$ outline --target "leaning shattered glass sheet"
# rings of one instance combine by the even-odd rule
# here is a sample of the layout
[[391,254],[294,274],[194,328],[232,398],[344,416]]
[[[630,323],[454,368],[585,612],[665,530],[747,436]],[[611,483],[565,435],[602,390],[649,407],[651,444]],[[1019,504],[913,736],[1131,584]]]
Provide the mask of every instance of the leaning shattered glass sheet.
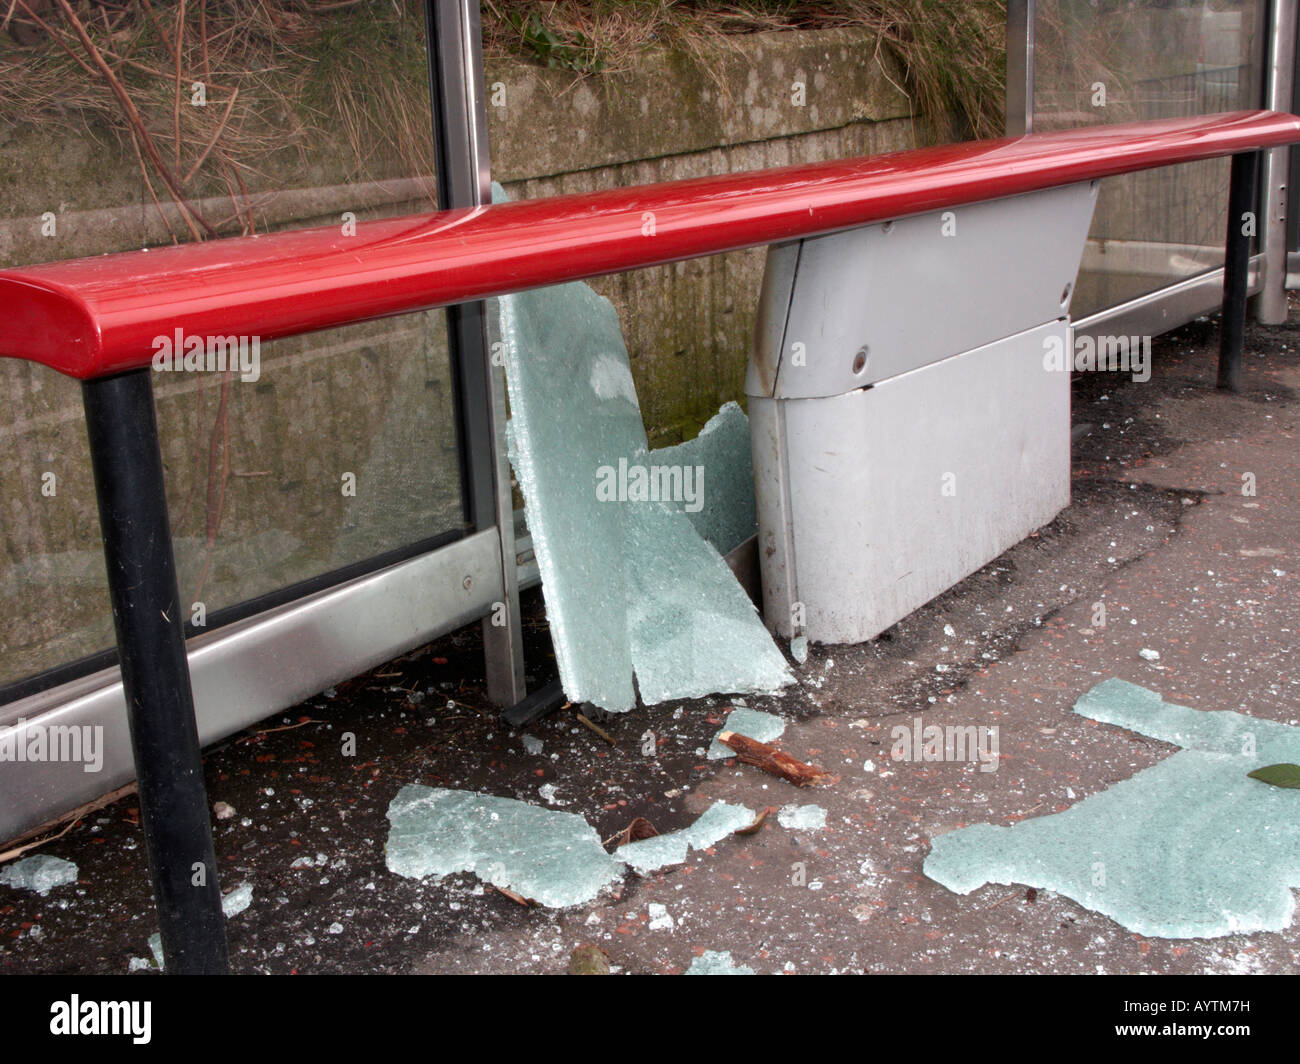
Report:
[[926,875],[957,893],[968,894],[987,882],[1025,884],[1063,894],[1144,936],[1167,938],[1207,938],[1254,931],[1278,931],[1290,925],[1295,910],[1294,887],[1300,887],[1300,790],[1277,788],[1247,776],[1253,770],[1276,763],[1300,763],[1300,728],[1226,711],[1205,712],[1163,702],[1158,693],[1112,678],[1089,690],[1074,706],[1079,714],[1183,747],[1160,763],[1079,802],[1064,812],[1023,821],[1010,827],[979,824],[936,837],[923,867]]
[[650,456],[651,466],[716,471],[698,499],[670,505],[682,511],[700,535],[724,555],[757,533],[756,503],[753,486],[751,439],[748,419],[737,403],[728,401],[705,425],[697,437],[679,444],[654,450]]
[[629,594],[627,611],[633,661],[642,700],[650,705],[676,698],[700,697],[716,692],[774,691],[789,680],[787,664],[763,626],[750,599],[719,554],[698,535],[682,513],[650,504],[629,508],[625,528],[625,581]]
[[[649,451],[617,314],[612,305],[584,284],[573,283],[492,300],[503,345],[511,413],[509,444],[541,577],[557,662],[566,696],[619,713],[636,705],[635,676],[646,704],[716,692],[775,691],[790,681],[789,670],[753,606],[719,554],[692,522],[708,512],[706,535],[734,538],[752,518],[752,491],[732,487],[738,472],[726,456],[736,451],[737,411],[722,411],[703,441],[669,454]],[[740,516],[724,516],[718,507],[740,499]]]
[[582,284],[504,297],[498,301],[511,411],[509,430],[510,455],[525,502],[525,512],[542,580],[548,619],[564,690],[569,699],[621,711],[635,705],[630,637],[627,616],[624,528],[628,507],[602,502],[595,493],[595,473],[599,468],[616,469],[646,449],[646,440],[614,308]]

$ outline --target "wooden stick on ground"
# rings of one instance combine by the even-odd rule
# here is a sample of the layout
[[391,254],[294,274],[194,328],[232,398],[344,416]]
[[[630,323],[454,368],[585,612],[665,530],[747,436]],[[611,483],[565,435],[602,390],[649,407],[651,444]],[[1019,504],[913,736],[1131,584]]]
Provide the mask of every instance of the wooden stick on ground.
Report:
[[606,731],[594,723],[581,713],[577,713],[576,716],[579,722],[598,735],[613,747],[618,745],[615,739]]
[[[0,841],[7,845],[12,844],[14,848],[0,852],[0,864],[28,850],[44,844],[64,835],[84,817],[103,808],[121,798],[136,792],[136,784],[132,782],[10,839]],[[66,825],[55,835],[43,837],[61,824]]]
[[819,781],[828,775],[821,768],[800,761],[778,750],[774,747],[738,733],[727,731],[718,736],[719,741],[734,750],[741,761],[755,766],[780,777],[798,786],[802,786]]

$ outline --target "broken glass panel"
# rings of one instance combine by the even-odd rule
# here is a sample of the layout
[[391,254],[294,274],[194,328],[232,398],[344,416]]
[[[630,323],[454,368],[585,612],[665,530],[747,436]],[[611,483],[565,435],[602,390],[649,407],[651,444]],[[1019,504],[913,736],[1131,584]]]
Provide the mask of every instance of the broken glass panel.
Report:
[[737,403],[728,401],[706,424],[696,438],[673,446],[656,449],[649,454],[652,467],[697,471],[693,481],[699,490],[699,498],[673,504],[684,512],[698,534],[724,555],[757,533],[756,504],[754,494],[750,429],[748,419]]
[[707,849],[736,831],[752,824],[755,818],[754,812],[745,807],[731,805],[725,802],[717,802],[687,828],[626,844],[617,850],[617,857],[642,874],[685,862],[689,849]]
[[623,864],[604,851],[599,835],[582,816],[533,806],[517,800],[408,783],[394,798],[387,812],[391,827],[386,849],[387,866],[394,873],[411,878],[441,877],[458,872],[470,872],[486,883],[515,892],[543,906],[561,908],[588,902],[623,873]]
[[77,865],[70,861],[47,855],[34,855],[0,869],[0,883],[15,889],[29,890],[44,896],[57,887],[76,882],[78,874]]
[[583,285],[568,285],[501,298],[499,313],[506,358],[511,414],[509,431],[510,455],[525,502],[527,520],[541,576],[556,657],[566,696],[614,711],[625,711],[635,704],[632,657],[627,620],[623,527],[628,507],[600,502],[595,491],[597,470],[615,469],[647,446],[614,307]]
[[[782,735],[786,726],[785,720],[779,716],[745,707],[736,707],[731,710],[717,734],[732,731],[763,743],[772,743]],[[734,757],[736,753],[733,749],[719,741],[715,735],[707,752],[707,759],[718,760]]]
[[[743,413],[723,410],[705,437],[684,450],[669,448],[667,463],[649,452],[625,345],[614,306],[585,284],[573,283],[502,297],[488,308],[503,343],[511,417],[508,434],[510,454],[523,495],[563,688],[570,701],[588,701],[608,711],[625,712],[636,705],[635,678],[645,703],[719,692],[778,690],[791,680],[788,668],[753,606],[717,551],[696,528],[724,542],[740,534],[752,519],[752,477],[737,463]],[[494,202],[506,198],[494,185]]]
[[1025,884],[1063,894],[1146,937],[1207,938],[1260,930],[1277,931],[1289,926],[1296,906],[1291,888],[1300,886],[1300,792],[1277,788],[1247,777],[1247,773],[1267,763],[1300,761],[1300,728],[1226,711],[1200,711],[1163,702],[1158,693],[1111,678],[1091,689],[1074,706],[1081,715],[1184,747],[1164,761],[1079,802],[1065,812],[1023,821],[1010,827],[980,824],[936,837],[923,867],[928,876],[957,893],[967,894],[988,882]]
[[701,538],[682,514],[651,503],[629,509],[624,527],[625,571],[631,650],[640,695],[646,704],[657,704],[671,699],[700,697],[717,692],[776,692],[789,680],[789,669],[748,596],[718,552]]

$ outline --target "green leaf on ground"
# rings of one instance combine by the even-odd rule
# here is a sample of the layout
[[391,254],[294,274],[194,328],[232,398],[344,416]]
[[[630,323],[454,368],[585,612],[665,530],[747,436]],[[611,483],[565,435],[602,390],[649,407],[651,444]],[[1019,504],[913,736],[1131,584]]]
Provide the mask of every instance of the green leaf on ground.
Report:
[[1259,768],[1249,773],[1249,777],[1277,787],[1296,789],[1300,789],[1300,765],[1289,763],[1280,763]]

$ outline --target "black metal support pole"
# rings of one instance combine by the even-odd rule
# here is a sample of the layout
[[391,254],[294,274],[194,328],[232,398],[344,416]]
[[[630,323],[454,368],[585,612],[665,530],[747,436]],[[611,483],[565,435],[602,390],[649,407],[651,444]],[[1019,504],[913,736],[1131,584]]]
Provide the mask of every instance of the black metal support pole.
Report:
[[149,370],[139,370],[104,379],[83,382],[83,398],[139,793],[140,819],[144,830],[167,973],[216,975],[229,969],[214,850],[185,645]]
[[1217,387],[1237,393],[1240,389],[1240,383],[1248,286],[1251,234],[1259,230],[1259,221],[1256,215],[1256,194],[1260,153],[1253,151],[1232,156],[1225,257],[1220,350]]

